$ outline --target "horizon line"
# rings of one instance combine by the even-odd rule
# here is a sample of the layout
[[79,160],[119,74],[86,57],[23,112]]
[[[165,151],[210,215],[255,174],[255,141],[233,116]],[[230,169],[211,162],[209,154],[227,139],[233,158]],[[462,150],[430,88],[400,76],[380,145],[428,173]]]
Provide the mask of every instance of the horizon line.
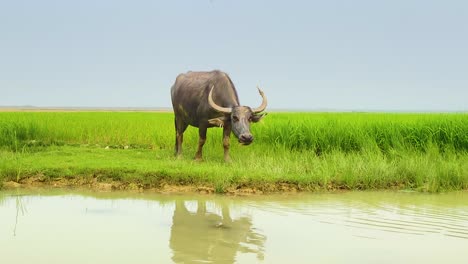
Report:
[[[11,106],[4,106],[0,105],[0,112],[29,111],[27,110],[34,111],[81,111],[121,111],[162,112],[160,111],[169,112],[173,112],[173,107],[136,107],[132,106],[128,107],[90,106],[37,106],[29,105],[19,106],[15,105]],[[393,113],[391,112],[402,113],[468,113],[468,109],[453,110],[441,109],[415,109],[411,110],[407,109],[359,109],[360,108],[352,109],[324,108],[270,108],[268,112],[386,112]]]

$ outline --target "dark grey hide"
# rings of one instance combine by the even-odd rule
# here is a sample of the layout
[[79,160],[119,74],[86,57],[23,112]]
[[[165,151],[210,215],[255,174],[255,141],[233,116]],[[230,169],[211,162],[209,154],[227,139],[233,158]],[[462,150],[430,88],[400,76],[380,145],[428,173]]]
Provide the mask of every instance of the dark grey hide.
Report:
[[226,73],[219,71],[212,71],[210,72],[190,72],[178,75],[174,84],[171,89],[171,95],[173,107],[175,115],[175,127],[176,133],[175,152],[176,156],[180,156],[182,152],[183,133],[189,125],[199,128],[199,141],[195,159],[202,160],[202,149],[206,139],[207,128],[216,126],[223,127],[223,135],[224,157],[226,161],[230,161],[229,150],[229,138],[232,131],[242,145],[249,145],[253,140],[253,136],[250,132],[250,123],[259,121],[264,116],[261,112],[265,110],[267,103],[267,99],[262,91],[258,89],[263,99],[261,106],[252,110],[249,106],[240,106],[237,92],[230,78]]

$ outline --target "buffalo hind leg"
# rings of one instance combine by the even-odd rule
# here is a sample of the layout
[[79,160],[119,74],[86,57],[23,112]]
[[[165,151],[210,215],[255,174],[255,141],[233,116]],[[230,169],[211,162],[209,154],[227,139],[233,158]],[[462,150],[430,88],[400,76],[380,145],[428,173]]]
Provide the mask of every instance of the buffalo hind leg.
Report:
[[182,122],[177,120],[177,118],[175,118],[175,128],[176,132],[175,149],[175,156],[179,158],[181,157],[182,153],[183,134],[185,131],[188,125]]
[[230,144],[230,143],[231,126],[226,124],[223,128],[223,138],[224,156],[225,162],[230,162],[231,160],[229,152]]
[[199,129],[199,138],[198,147],[197,151],[195,155],[195,160],[200,161],[202,161],[202,150],[204,145],[206,141],[207,127],[203,126],[200,126]]

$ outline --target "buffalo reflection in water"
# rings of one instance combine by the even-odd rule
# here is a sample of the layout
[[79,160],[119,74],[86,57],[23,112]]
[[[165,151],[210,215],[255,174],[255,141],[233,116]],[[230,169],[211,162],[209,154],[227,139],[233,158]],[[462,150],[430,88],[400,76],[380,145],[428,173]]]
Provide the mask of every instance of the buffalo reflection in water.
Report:
[[179,200],[175,202],[175,209],[173,217],[173,224],[171,229],[170,246],[173,252],[172,260],[177,263],[193,263],[197,262],[228,263],[235,263],[236,253],[252,253],[256,254],[258,260],[263,260],[264,254],[264,250],[265,236],[259,233],[253,228],[251,218],[246,216],[234,219],[230,216],[229,207],[225,204],[216,204],[222,208],[222,215],[207,211],[206,203],[199,201],[196,212],[189,212],[184,201]]

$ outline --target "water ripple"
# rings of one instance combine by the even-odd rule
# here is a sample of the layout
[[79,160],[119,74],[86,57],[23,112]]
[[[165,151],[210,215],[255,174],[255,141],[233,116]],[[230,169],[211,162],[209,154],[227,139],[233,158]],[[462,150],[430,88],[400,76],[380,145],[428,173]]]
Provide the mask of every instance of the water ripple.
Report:
[[306,215],[318,223],[330,225],[337,225],[360,230],[364,229],[369,230],[389,232],[412,235],[439,235],[456,238],[468,239],[468,204],[457,204],[453,206],[449,204],[442,203],[430,196],[431,200],[427,197],[423,195],[416,195],[405,197],[409,199],[398,199],[393,202],[386,197],[371,197],[371,199],[365,195],[357,197],[344,197],[349,199],[331,199],[332,195],[328,196],[320,196],[314,197],[307,202],[290,203],[292,202],[280,203],[268,202],[255,204],[251,204],[252,207],[280,215],[295,214]]

